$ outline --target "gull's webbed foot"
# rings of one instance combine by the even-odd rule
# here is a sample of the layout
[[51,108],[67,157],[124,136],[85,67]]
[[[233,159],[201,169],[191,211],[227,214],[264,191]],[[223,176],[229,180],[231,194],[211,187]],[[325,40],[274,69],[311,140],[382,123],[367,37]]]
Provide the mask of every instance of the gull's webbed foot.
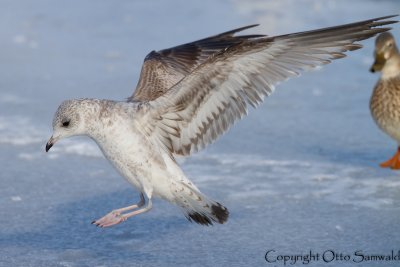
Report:
[[127,218],[119,212],[117,211],[113,211],[111,212],[99,219],[92,222],[92,224],[93,224],[99,227],[107,227],[115,225],[120,223],[126,220]]
[[[122,208],[115,210],[111,212],[99,219],[92,222],[92,224],[93,224],[99,227],[109,227],[120,223],[127,220],[128,218],[145,212],[151,209],[152,205],[152,203],[151,199],[147,199],[149,200],[145,206],[145,199],[143,194],[141,194],[141,199],[137,204]],[[134,210],[134,211],[127,213],[122,213],[130,210]]]

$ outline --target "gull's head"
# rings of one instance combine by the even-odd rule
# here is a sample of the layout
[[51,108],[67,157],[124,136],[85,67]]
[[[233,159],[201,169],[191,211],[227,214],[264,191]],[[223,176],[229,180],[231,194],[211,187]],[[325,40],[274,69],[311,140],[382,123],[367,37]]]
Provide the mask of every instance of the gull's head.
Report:
[[53,134],[49,140],[46,145],[46,152],[58,141],[61,139],[72,136],[85,134],[85,129],[84,114],[82,100],[66,100],[59,106],[54,116],[53,123]]
[[[393,63],[397,63],[398,51],[396,45],[395,40],[392,34],[387,32],[381,34],[376,38],[374,55],[375,59],[373,64],[370,69],[371,72],[375,72],[380,71],[385,72],[384,68],[389,69]],[[397,62],[391,62],[395,60]]]

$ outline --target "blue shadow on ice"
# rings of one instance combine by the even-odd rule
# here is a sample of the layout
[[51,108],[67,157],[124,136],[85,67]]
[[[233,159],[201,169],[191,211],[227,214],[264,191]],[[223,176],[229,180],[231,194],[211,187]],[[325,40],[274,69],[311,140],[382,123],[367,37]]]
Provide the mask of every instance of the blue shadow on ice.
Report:
[[[109,228],[98,228],[91,224],[92,220],[102,216],[106,213],[117,207],[122,198],[132,197],[132,190],[124,190],[56,206],[52,215],[53,220],[33,231],[2,235],[0,242],[0,247],[18,247],[41,251],[48,250],[59,256],[59,260],[76,260],[80,258],[94,258],[100,262],[104,260],[115,260],[119,258],[149,261],[151,250],[146,249],[146,253],[140,247],[156,240],[162,240],[165,234],[173,232],[177,233],[191,226],[176,209],[177,216],[168,216],[163,210],[161,214],[162,218],[155,218],[161,212],[143,214],[117,226]],[[164,206],[156,201],[155,209]],[[155,251],[163,248],[153,247]],[[174,208],[166,206],[166,210]]]

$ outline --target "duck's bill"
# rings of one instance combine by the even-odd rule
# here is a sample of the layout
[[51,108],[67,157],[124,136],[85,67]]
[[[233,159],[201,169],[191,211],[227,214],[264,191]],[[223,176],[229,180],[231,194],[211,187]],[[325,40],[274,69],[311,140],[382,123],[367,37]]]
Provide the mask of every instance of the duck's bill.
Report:
[[370,69],[371,72],[377,72],[382,70],[384,65],[386,61],[383,55],[379,54],[378,53],[375,57],[375,60],[373,64]]

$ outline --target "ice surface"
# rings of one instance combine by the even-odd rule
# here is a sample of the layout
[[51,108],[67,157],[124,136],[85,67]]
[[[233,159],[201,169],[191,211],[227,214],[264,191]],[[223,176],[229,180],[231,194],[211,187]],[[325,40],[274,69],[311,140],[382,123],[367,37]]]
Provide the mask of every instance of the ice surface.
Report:
[[[0,11],[0,204],[0,266],[275,266],[264,261],[265,252],[270,249],[289,254],[306,253],[309,249],[321,252],[328,249],[351,254],[358,249],[373,253],[385,253],[400,249],[400,178],[398,173],[378,168],[378,163],[395,153],[395,143],[378,130],[369,115],[368,100],[377,77],[367,72],[372,61],[373,40],[364,41],[364,49],[352,53],[345,59],[282,84],[266,102],[205,151],[182,161],[182,167],[203,192],[226,205],[232,215],[225,226],[203,227],[189,223],[176,207],[157,199],[152,211],[113,228],[100,230],[89,223],[113,209],[138,201],[138,193],[121,178],[103,157],[93,141],[86,138],[75,138],[61,141],[47,155],[43,148],[51,133],[52,115],[61,101],[68,98],[91,97],[123,100],[130,95],[136,83],[143,59],[150,50],[169,47],[248,24],[261,23],[253,32],[272,35],[340,24],[368,18],[400,13],[400,1],[322,1],[318,0],[240,1],[96,1],[2,0]],[[310,263],[313,266],[398,266],[398,262],[388,262],[356,264],[352,262]],[[400,26],[394,25],[394,35],[400,40]]]

